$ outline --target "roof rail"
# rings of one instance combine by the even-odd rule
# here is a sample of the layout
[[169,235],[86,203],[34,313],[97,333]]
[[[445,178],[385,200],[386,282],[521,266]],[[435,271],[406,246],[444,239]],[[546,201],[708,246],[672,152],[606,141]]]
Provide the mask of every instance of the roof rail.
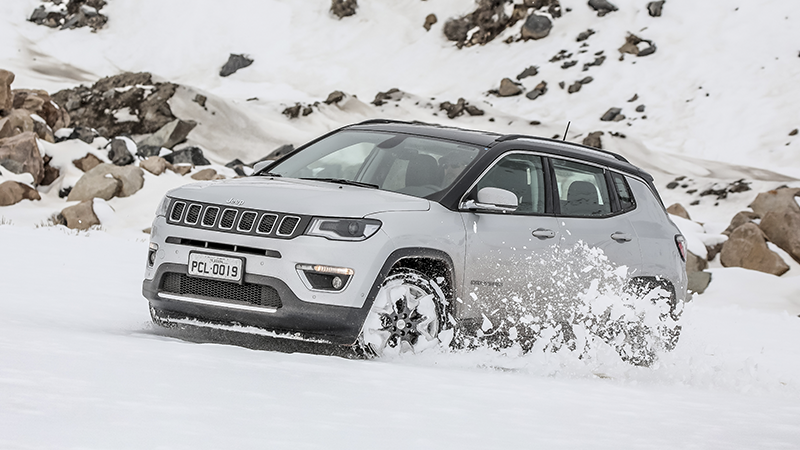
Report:
[[[520,139],[526,139],[543,140],[561,144],[564,141],[553,141],[553,140],[544,138],[527,135],[517,134],[502,135],[489,145],[490,148],[499,143],[511,140]],[[596,148],[573,143],[568,143],[566,144],[578,146],[585,150],[593,151],[605,154],[623,162],[630,163],[627,159],[616,153]]]
[[383,123],[388,123],[409,124],[414,122],[403,121],[390,119],[370,119],[363,121],[356,124],[357,125],[380,124]]

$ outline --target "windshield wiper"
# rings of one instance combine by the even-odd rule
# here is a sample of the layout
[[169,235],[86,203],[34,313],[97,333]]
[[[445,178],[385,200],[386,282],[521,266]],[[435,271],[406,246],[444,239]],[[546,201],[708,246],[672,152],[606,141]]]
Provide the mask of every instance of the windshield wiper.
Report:
[[377,189],[380,187],[377,185],[355,181],[339,178],[315,178],[309,177],[300,179],[306,180],[310,180],[327,182],[346,185],[356,186]]
[[278,177],[282,177],[282,175],[277,173],[267,172],[260,172],[253,175],[261,176]]

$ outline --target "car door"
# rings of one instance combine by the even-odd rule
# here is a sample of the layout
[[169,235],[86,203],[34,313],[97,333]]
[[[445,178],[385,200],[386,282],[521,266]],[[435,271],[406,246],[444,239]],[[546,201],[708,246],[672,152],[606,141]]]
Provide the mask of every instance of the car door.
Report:
[[466,230],[466,250],[463,292],[468,293],[462,300],[462,317],[483,318],[482,327],[485,331],[498,326],[506,306],[516,304],[525,305],[536,295],[536,290],[548,275],[540,268],[558,246],[560,232],[558,223],[552,212],[552,201],[548,201],[549,173],[544,170],[544,158],[531,152],[511,151],[499,158],[479,177],[465,196],[463,200],[477,200],[479,190],[486,188],[494,188],[512,192],[517,198],[517,206],[508,212],[494,212],[481,209],[465,210],[468,202],[461,202],[461,214]]
[[562,238],[561,245],[561,252],[573,252],[576,256],[576,262],[589,258],[594,265],[604,265],[602,257],[596,257],[587,253],[587,249],[600,249],[612,267],[601,268],[605,270],[626,265],[628,277],[640,271],[642,258],[639,240],[628,214],[632,207],[633,202],[624,177],[601,166],[572,160],[553,158],[551,162],[553,171],[553,179],[557,196],[556,205]]

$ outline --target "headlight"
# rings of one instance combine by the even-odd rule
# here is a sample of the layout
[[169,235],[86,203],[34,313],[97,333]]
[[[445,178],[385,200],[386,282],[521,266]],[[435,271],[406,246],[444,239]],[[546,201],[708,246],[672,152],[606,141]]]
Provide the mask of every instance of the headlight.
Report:
[[156,211],[156,216],[166,216],[168,211],[168,209],[170,202],[170,198],[166,196],[164,196],[159,205]]
[[318,236],[333,240],[360,241],[364,240],[370,237],[378,231],[381,225],[380,221],[372,219],[353,219],[313,218],[306,232],[307,235]]

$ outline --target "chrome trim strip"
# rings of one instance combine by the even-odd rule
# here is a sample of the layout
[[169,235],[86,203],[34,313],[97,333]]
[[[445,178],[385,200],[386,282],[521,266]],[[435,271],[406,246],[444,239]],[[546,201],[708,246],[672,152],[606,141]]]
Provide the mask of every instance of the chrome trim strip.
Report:
[[277,313],[277,309],[273,308],[260,307],[234,304],[190,297],[180,296],[177,295],[159,292],[157,295],[162,298],[172,300],[180,301],[208,306],[212,306],[238,310],[257,312]]

